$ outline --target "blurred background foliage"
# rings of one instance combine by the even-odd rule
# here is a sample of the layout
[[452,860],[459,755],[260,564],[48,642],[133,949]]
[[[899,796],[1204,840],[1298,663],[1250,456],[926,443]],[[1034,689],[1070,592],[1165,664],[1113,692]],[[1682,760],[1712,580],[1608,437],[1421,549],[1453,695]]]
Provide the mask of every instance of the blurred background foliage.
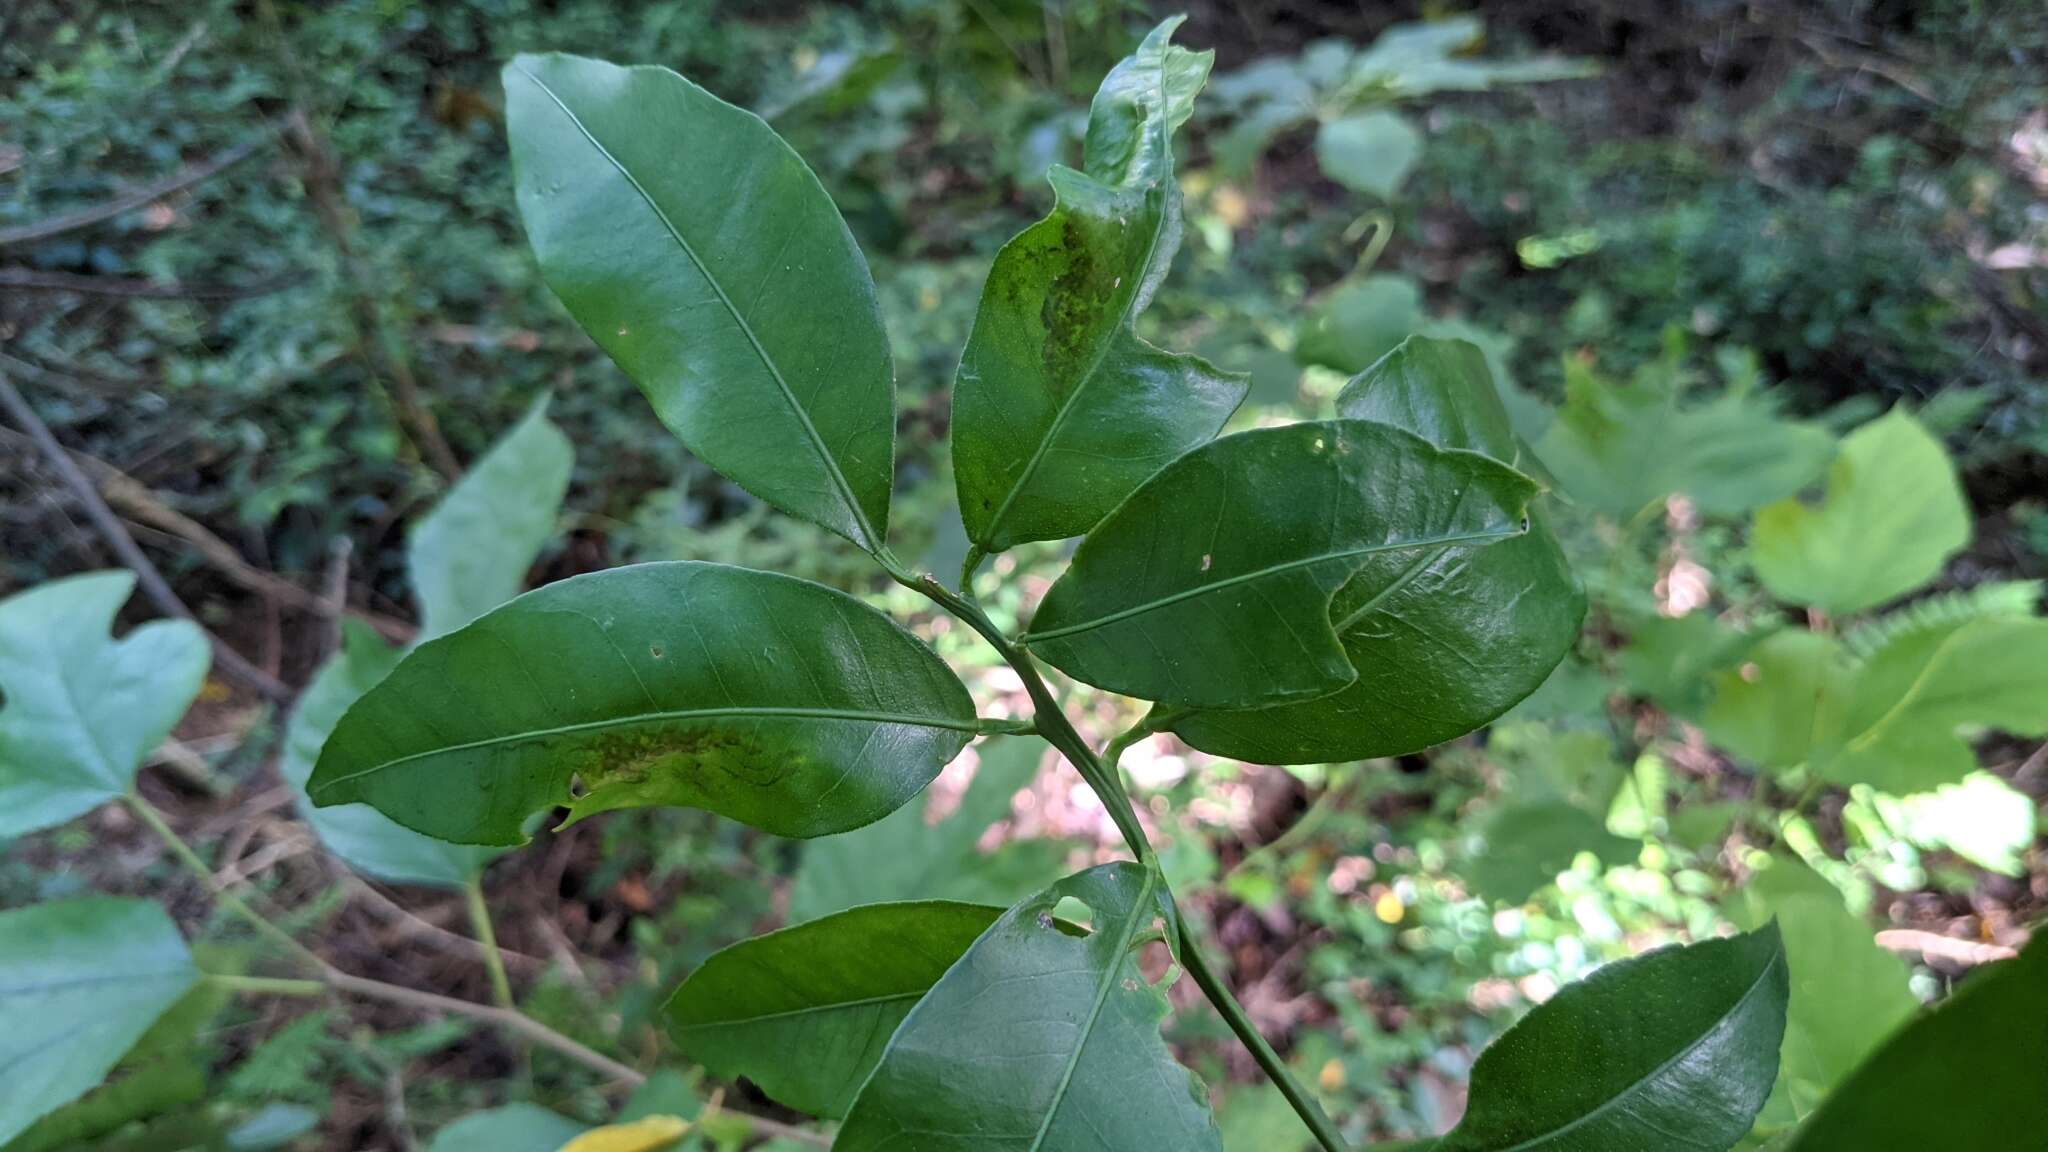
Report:
[[[1485,733],[1415,758],[1285,771],[1213,760],[1157,736],[1125,755],[1177,882],[1218,930],[1245,1002],[1358,1138],[1428,1135],[1456,1121],[1469,1061],[1518,1011],[1607,959],[1812,904],[1818,940],[1853,938],[1842,1004],[1926,998],[2048,911],[2047,768],[2038,742],[1987,736],[1965,781],[1892,794],[1774,758],[1727,686],[1770,667],[1757,644],[1856,643],[1857,625],[1779,591],[1755,552],[1759,507],[1823,489],[1846,434],[1896,408],[1938,439],[1968,502],[1961,546],[1895,591],[1919,604],[1861,624],[1865,659],[1907,630],[2035,615],[2048,555],[2048,31],[2035,6],[1966,0],[1396,3],[1190,1],[1183,42],[1219,53],[1181,165],[1190,240],[1144,325],[1157,341],[1254,374],[1241,425],[1324,415],[1343,380],[1416,331],[1479,342],[1562,498],[1557,522],[1594,603],[1579,651],[1542,691]],[[837,539],[768,511],[691,459],[543,288],[515,222],[496,74],[511,53],[549,48],[671,66],[769,119],[816,168],[870,257],[894,347],[899,391],[898,552],[950,574],[963,551],[946,459],[947,388],[994,250],[1050,206],[1045,165],[1074,157],[1088,93],[1160,7],[1123,0],[869,0],[865,3],[543,0],[123,3],[21,0],[0,10],[0,368],[93,477],[207,627],[293,685],[333,649],[330,592],[395,636],[413,619],[405,533],[447,486],[447,456],[472,464],[544,394],[576,457],[564,515],[530,582],[646,559],[703,558],[783,570],[861,592],[914,619],[992,709],[1016,708],[1020,687],[972,638],[944,628]],[[1070,772],[999,744],[945,775],[926,801],[867,831],[800,847],[695,812],[615,813],[498,860],[487,877],[526,1002],[565,1032],[619,1028],[655,1055],[659,995],[715,949],[762,927],[889,895],[1011,899],[1116,838]],[[583,1122],[610,1115],[587,1075],[453,1022],[369,1029],[328,1011],[205,1005],[179,1025],[220,1075],[157,1074],[158,1095],[27,1148],[152,1137],[135,1147],[397,1146],[479,1106],[531,1101]],[[321,857],[273,771],[287,716],[218,682],[165,751],[149,786],[222,847],[217,865],[278,897],[366,974],[483,995],[457,896],[356,877]],[[0,594],[111,559],[17,428],[0,436]],[[86,890],[164,891],[169,870],[113,809],[0,855],[0,905]],[[1291,1116],[1206,1012],[1182,1012],[1172,1038],[1215,1085],[1233,1152],[1305,1146]],[[990,611],[1007,625],[1026,615],[1063,555],[1045,544],[1001,557]],[[1101,737],[1133,718],[1079,686],[1070,699]],[[677,1109],[716,1090],[685,1071],[657,1082]],[[1781,1082],[1781,1121],[1827,1073]],[[1827,1044],[1872,1042],[1810,1020]]]

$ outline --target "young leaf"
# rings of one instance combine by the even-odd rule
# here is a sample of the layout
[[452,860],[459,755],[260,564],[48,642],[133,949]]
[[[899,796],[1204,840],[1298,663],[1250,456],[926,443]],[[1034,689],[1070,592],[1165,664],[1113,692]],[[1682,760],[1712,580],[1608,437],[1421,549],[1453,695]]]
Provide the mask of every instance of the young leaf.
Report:
[[5,1091],[0,1091],[0,1145],[9,1142],[42,1116],[95,1087],[154,1022],[200,979],[173,921],[158,905],[136,899],[87,898],[0,912],[0,1021],[0,1070],[4,1070]]
[[1828,475],[1825,499],[1818,507],[1787,499],[1758,510],[1751,535],[1753,564],[1766,587],[1779,598],[1839,615],[1862,611],[1892,600],[1930,581],[1970,537],[1970,517],[1953,464],[1939,442],[1903,410],[1896,410],[1845,437]]
[[[1135,952],[1144,933],[1161,925],[1173,940],[1176,913],[1154,868],[1117,862],[1071,876],[1006,912],[912,1010],[899,1027],[836,1137],[835,1152],[873,1152],[914,1146],[922,1152],[976,1152],[1000,1146],[1051,1152],[1221,1152],[1204,1088],[1193,1074],[1175,1063],[1158,1030],[1168,1005],[1162,991],[1144,980]],[[1092,910],[1092,930],[1082,936],[1053,917],[1056,904],[1071,896]]]
[[889,352],[868,267],[830,198],[804,162],[757,116],[726,103],[673,72],[553,54],[517,56],[505,69],[506,110],[521,214],[545,278],[576,319],[646,393],[663,422],[708,464],[773,506],[833,530],[872,552],[884,547],[893,469],[893,379]]
[[403,652],[386,645],[374,632],[354,620],[343,622],[343,649],[322,666],[301,694],[289,722],[278,768],[297,796],[300,815],[311,826],[325,848],[357,871],[392,883],[458,888],[478,875],[497,851],[435,839],[403,826],[367,804],[315,807],[305,790],[325,742],[346,710],[398,665]]
[[[1446,546],[1475,546],[1521,534],[1534,484],[1515,470],[1474,452],[1440,449],[1405,431],[1356,419],[1252,430],[1215,441],[1185,455],[1148,481],[1083,540],[1070,567],[1039,607],[1022,642],[1069,675],[1112,691],[1181,707],[1246,708],[1328,695],[1357,679],[1333,617],[1333,599],[1341,590],[1343,610],[1352,614],[1397,591],[1404,571],[1435,558]],[[1423,632],[1454,626],[1460,604],[1424,605],[1408,623]]]
[[1049,174],[1058,199],[1052,214],[1011,240],[995,258],[957,375],[953,400],[952,432],[958,500],[971,541],[991,553],[1025,541],[1068,537],[1085,532],[1159,467],[1215,434],[1245,397],[1249,382],[1192,356],[1170,354],[1140,339],[1132,326],[1167,273],[1181,237],[1180,192],[1173,173],[1172,132],[1187,119],[1214,55],[1170,45],[1177,18],[1162,23],[1105,78],[1091,109],[1082,171],[1055,166]]
[[1423,141],[1420,132],[1401,115],[1384,109],[1372,109],[1322,123],[1315,141],[1315,151],[1321,172],[1336,182],[1385,200],[1393,199],[1421,152]]
[[61,824],[129,791],[143,757],[162,741],[195,698],[205,678],[210,653],[203,633],[189,621],[157,621],[135,628],[117,642],[108,636],[116,615],[135,585],[129,572],[99,572],[48,582],[0,601],[0,841]]
[[432,639],[464,625],[522,592],[528,568],[555,533],[557,516],[569,482],[574,455],[568,440],[546,417],[547,400],[543,396],[520,423],[499,440],[412,530],[407,541],[408,570],[422,615],[421,640]]
[[460,844],[518,844],[527,815],[550,806],[570,804],[572,820],[615,808],[673,804],[702,807],[783,836],[816,836],[869,824],[912,798],[967,743],[975,724],[972,700],[944,662],[881,613],[842,593],[789,577],[711,564],[688,562],[640,565],[582,576],[526,594],[454,633],[419,647],[343,716],[320,756],[308,788],[317,805],[368,802],[407,827]]
[[1432,1152],[1576,1152],[1593,1149],[1689,1148],[1716,1152],[1730,1148],[1748,1131],[1774,1080],[1784,1028],[1788,986],[1784,950],[1773,926],[1746,935],[1660,949],[1600,969],[1537,1008],[1483,1052],[1473,1069],[1465,1118]]
[[[1193,712],[1175,718],[1168,727],[1190,745],[1210,753],[1260,763],[1335,762],[1413,752],[1464,734],[1492,721],[1538,688],[1577,638],[1586,605],[1554,536],[1539,517],[1526,534],[1496,543],[1449,545],[1418,553],[1388,553],[1370,558],[1336,595],[1329,613],[1357,679],[1340,691],[1308,701],[1259,710]],[[1415,433],[1439,448],[1476,451],[1512,467],[1526,455],[1511,429],[1480,349],[1470,343],[1415,337],[1351,382],[1337,398],[1340,417],[1384,423]]]
[[2036,1146],[2048,1130],[2048,937],[2040,935],[2015,959],[1998,963],[1971,975],[1951,999],[1907,1026],[1835,1091],[1790,1142],[1785,1152],[1865,1152],[1872,1149],[1940,1149],[1944,1152],[2000,1152]]
[[1811,1112],[1817,1103],[1916,1011],[1918,1003],[1907,985],[1908,967],[1876,944],[1872,930],[1845,907],[1838,891],[1794,857],[1781,856],[1751,875],[1730,898],[1732,920],[1758,926],[1775,920],[1784,938],[1790,990],[1782,1066],[1760,1122],[1785,1126]]
[[998,737],[980,742],[976,770],[956,810],[935,825],[929,824],[923,804],[908,804],[871,825],[808,843],[790,890],[788,918],[800,922],[866,904],[935,899],[1006,906],[1060,877],[1071,846],[1065,841],[1043,838],[1008,840],[984,854],[977,843],[992,824],[1009,816],[1012,797],[1036,778],[1046,745],[1035,737]]
[[935,901],[863,906],[736,944],[712,956],[678,988],[664,1009],[670,1034],[684,1055],[723,1077],[745,1076],[786,1107],[821,1117],[844,1117],[899,1022],[1003,911],[998,907]]

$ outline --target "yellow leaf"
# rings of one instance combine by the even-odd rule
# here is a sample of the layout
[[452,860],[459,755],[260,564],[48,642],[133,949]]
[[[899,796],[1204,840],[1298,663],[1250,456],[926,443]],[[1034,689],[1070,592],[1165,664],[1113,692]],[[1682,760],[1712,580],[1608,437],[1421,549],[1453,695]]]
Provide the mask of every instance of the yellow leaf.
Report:
[[675,1146],[690,1129],[690,1123],[680,1117],[671,1115],[656,1115],[629,1123],[609,1125],[590,1130],[563,1146],[560,1152],[662,1152]]

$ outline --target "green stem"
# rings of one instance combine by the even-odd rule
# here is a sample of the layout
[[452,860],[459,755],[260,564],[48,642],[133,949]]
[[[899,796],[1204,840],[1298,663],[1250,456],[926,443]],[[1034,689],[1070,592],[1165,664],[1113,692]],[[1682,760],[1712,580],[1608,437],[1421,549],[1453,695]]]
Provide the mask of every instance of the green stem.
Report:
[[482,950],[495,1001],[502,1007],[512,1011],[516,1009],[503,956],[498,945],[492,920],[485,900],[480,876],[471,876],[464,887],[468,912],[472,927]]
[[331,989],[324,981],[258,977],[219,973],[205,973],[206,980],[231,992],[258,995],[274,995],[304,997],[318,997],[327,995]]
[[992,735],[1029,735],[1037,732],[1037,727],[1034,721],[1027,719],[991,717],[978,717],[973,730],[979,734]]
[[[1067,758],[1104,804],[1139,862],[1156,867],[1156,856],[1142,828],[1116,770],[1114,756],[1100,759],[1073,727],[1027,653],[1016,647],[975,603],[953,592],[928,575],[914,575],[885,559],[885,566],[895,581],[921,593],[977,631],[1019,675],[1033,701],[1036,730]],[[1304,1090],[1199,953],[1184,917],[1180,917],[1180,957],[1202,991],[1279,1089],[1326,1152],[1348,1152],[1346,1145],[1318,1104]],[[1125,746],[1153,730],[1151,714],[1111,742],[1110,751],[1119,755]]]
[[176,831],[172,829],[155,807],[132,790],[124,798],[130,808],[165,844],[175,857],[200,880],[217,903],[296,959],[318,971],[328,970],[326,962],[217,881],[212,869]]
[[1183,913],[1179,918],[1179,949],[1181,962],[1239,1040],[1250,1052],[1326,1152],[1347,1152],[1347,1145],[1317,1101],[1298,1083],[1277,1053],[1264,1038],[1223,981],[1207,963]]

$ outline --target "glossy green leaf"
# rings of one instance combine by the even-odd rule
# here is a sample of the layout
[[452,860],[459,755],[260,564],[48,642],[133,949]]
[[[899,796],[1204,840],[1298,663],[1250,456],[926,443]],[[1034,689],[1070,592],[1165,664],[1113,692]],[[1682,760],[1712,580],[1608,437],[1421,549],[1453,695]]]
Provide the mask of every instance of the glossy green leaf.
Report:
[[969,739],[976,720],[966,689],[930,650],[875,610],[850,596],[793,578],[718,565],[687,562],[639,565],[575,578],[524,595],[467,627],[418,648],[342,717],[322,752],[308,787],[317,805],[368,802],[407,827],[457,843],[517,844],[527,816],[548,806],[571,805],[571,820],[615,808],[675,804],[702,807],[780,835],[814,836],[861,826],[893,811],[923,788]]
[[1791,992],[1779,1076],[1759,1125],[1787,1125],[1809,1114],[1826,1093],[1914,1013],[1919,1005],[1907,984],[1908,967],[1875,943],[1873,930],[1845,907],[1839,891],[1794,858],[1779,856],[1750,876],[1728,897],[1732,920],[1754,927],[1775,920],[1784,939]]
[[88,898],[0,912],[0,1021],[0,1085],[0,1145],[10,1141],[43,1115],[95,1087],[161,1015],[173,1006],[199,979],[184,942],[168,915],[156,904],[130,899]]
[[555,1152],[587,1130],[589,1126],[537,1105],[514,1103],[464,1116],[439,1130],[427,1147],[427,1152]]
[[1629,383],[1611,382],[1580,362],[1566,362],[1566,400],[1535,450],[1574,501],[1624,521],[1654,501],[1682,493],[1707,514],[1734,515],[1793,494],[1820,474],[1834,449],[1832,437],[1822,428],[1780,416],[1764,394],[1732,390],[1703,403],[1686,403],[1684,376],[1672,360],[1648,366]]
[[461,627],[524,590],[527,571],[555,533],[557,517],[570,477],[574,454],[567,439],[546,417],[546,398],[541,399],[518,425],[501,438],[412,530],[407,541],[408,570],[422,613],[421,640],[431,639]]
[[517,56],[505,69],[506,113],[521,214],[546,281],[581,325],[641,387],[663,422],[709,465],[778,509],[823,525],[873,552],[884,546],[893,469],[893,380],[889,351],[867,265],[832,201],[805,163],[758,116],[726,103],[673,72],[553,54]]
[[372,630],[354,621],[344,621],[342,650],[323,665],[300,695],[288,724],[279,765],[280,773],[297,794],[299,811],[326,849],[359,872],[388,882],[457,888],[479,875],[496,850],[445,842],[407,828],[365,803],[315,807],[305,790],[325,742],[345,711],[387,676],[403,657],[401,650],[386,645]]
[[1003,911],[999,908],[946,901],[866,905],[742,942],[716,953],[681,985],[664,1008],[669,1033],[685,1056],[724,1077],[747,1077],[773,1099],[798,1111],[825,1117],[844,1117],[900,1021]]
[[[1174,718],[1169,728],[1196,749],[1262,764],[1332,762],[1409,753],[1462,735],[1489,723],[1538,688],[1577,638],[1586,603],[1555,538],[1539,515],[1528,532],[1511,539],[1372,556],[1335,596],[1329,613],[1357,679],[1340,691],[1300,703],[1256,710],[1195,712]],[[1480,350],[1469,342],[1411,338],[1347,386],[1337,399],[1338,413],[1345,418],[1375,421],[1415,433],[1439,448],[1475,451],[1512,467],[1523,457]]]
[[2038,935],[2019,957],[1976,970],[1947,1002],[1909,1024],[1836,1090],[1789,1143],[1785,1152],[1869,1152],[1874,1149],[1939,1149],[1943,1152],[2006,1152],[2039,1147],[2048,1136],[2048,936]]
[[1590,852],[1608,866],[1635,862],[1641,850],[1638,842],[1611,833],[1602,817],[1561,799],[1502,803],[1477,819],[1469,835],[1470,844],[1460,869],[1475,893],[1486,899],[1518,906],[1571,867],[1580,852]]
[[[921,1152],[979,1152],[996,1147],[1055,1152],[1156,1149],[1221,1152],[1205,1089],[1193,1074],[1175,1063],[1158,1030],[1168,1005],[1162,991],[1147,982],[1137,963],[1137,949],[1148,930],[1162,927],[1170,940],[1177,915],[1155,869],[1117,862],[1071,876],[1007,911],[905,1017],[834,1141],[835,1152],[868,1152],[915,1147]],[[1089,906],[1092,931],[1082,934],[1054,919],[1054,908],[1067,897]]]
[[99,572],[48,582],[0,601],[0,840],[61,824],[129,791],[143,758],[160,744],[198,694],[210,657],[204,633],[188,621],[154,621],[113,640],[108,633],[136,582],[129,572]]
[[1659,950],[1601,968],[1585,980],[1566,987],[1487,1048],[1473,1067],[1467,1111],[1458,1126],[1434,1146],[1434,1152],[1613,1152],[1679,1148],[1720,1151],[1732,1147],[1749,1129],[1776,1076],[1788,994],[1785,951],[1774,927],[1745,935]]
[[1322,123],[1315,140],[1315,154],[1323,174],[1345,186],[1387,200],[1393,199],[1420,155],[1424,141],[1419,131],[1402,115],[1383,109],[1369,109]]
[[1902,410],[1896,410],[1845,437],[1828,473],[1825,499],[1817,506],[1788,499],[1758,510],[1751,534],[1751,559],[1766,587],[1779,598],[1840,615],[1861,611],[1894,599],[1932,580],[1970,537],[1970,517],[1953,463],[1939,442]]
[[1422,331],[1429,323],[1418,284],[1403,276],[1377,274],[1346,280],[1314,301],[1297,334],[1295,356],[1302,364],[1326,367],[1345,373],[1363,372],[1413,334]]
[[1072,845],[1058,839],[1008,839],[985,853],[978,843],[991,825],[1010,816],[1012,798],[1036,778],[1047,745],[1036,737],[997,737],[978,743],[975,773],[955,810],[936,823],[928,818],[929,802],[908,804],[869,826],[807,843],[789,894],[789,919],[803,921],[866,904],[911,900],[942,900],[1007,906],[1059,878]]
[[1375,599],[1399,592],[1404,574],[1433,562],[1444,547],[1478,545],[1522,534],[1534,484],[1515,470],[1477,453],[1437,448],[1403,430],[1364,421],[1341,420],[1253,430],[1214,441],[1183,456],[1151,479],[1083,540],[1070,567],[1039,606],[1022,643],[1069,675],[1112,691],[1183,707],[1244,708],[1328,695],[1358,679],[1337,630],[1344,617],[1376,608]]
[[1132,326],[1166,275],[1182,235],[1180,192],[1173,173],[1172,133],[1188,116],[1213,56],[1169,44],[1177,18],[1163,23],[1105,79],[1091,109],[1083,170],[1051,169],[1056,209],[1003,247],[991,270],[954,386],[951,430],[958,499],[970,539],[989,552],[1030,540],[1062,538],[1086,532],[1150,474],[1184,451],[1213,437],[1244,398],[1249,382],[1192,356],[1170,354],[1140,339]]

